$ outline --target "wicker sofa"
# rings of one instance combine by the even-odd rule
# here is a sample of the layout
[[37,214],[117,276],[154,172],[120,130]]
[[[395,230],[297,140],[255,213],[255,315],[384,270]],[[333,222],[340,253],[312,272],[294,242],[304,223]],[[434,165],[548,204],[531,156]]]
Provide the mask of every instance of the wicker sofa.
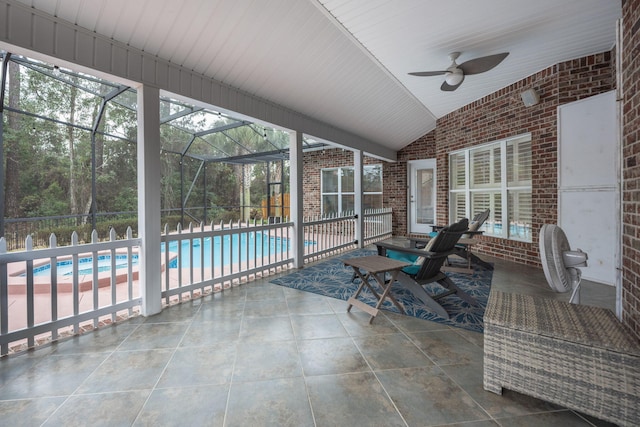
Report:
[[640,344],[637,338],[622,325],[610,310],[591,306],[570,304],[560,301],[492,290],[484,317],[484,389],[501,395],[503,388],[522,393],[624,426],[640,426]]

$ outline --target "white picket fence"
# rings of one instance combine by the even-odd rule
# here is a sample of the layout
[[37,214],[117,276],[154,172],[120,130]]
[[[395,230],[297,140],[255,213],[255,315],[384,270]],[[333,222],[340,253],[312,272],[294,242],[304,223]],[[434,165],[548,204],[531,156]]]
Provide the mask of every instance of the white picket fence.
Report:
[[[133,286],[134,276],[132,263],[134,247],[139,246],[140,240],[132,237],[130,227],[125,239],[117,240],[115,231],[111,230],[109,240],[100,242],[96,230],[91,234],[91,243],[78,245],[78,235],[74,232],[69,246],[58,247],[56,236],[51,234],[48,248],[34,249],[30,235],[26,238],[25,251],[7,252],[5,239],[0,237],[0,350],[2,355],[7,355],[11,342],[21,348],[30,348],[39,343],[58,339],[59,334],[78,334],[82,328],[99,326],[100,322],[110,323],[116,321],[118,315],[131,315],[134,308],[140,305],[139,293]],[[119,253],[128,259],[123,279],[118,277],[115,265]],[[69,275],[61,276],[58,271],[63,265],[71,265]],[[107,273],[100,273],[105,260],[110,266]],[[91,267],[89,275],[83,271],[82,264]],[[48,268],[42,273],[44,266]]]
[[[97,231],[92,232],[90,244],[79,244],[77,234],[73,232],[70,245],[58,247],[55,234],[50,236],[49,247],[34,249],[31,237],[27,237],[24,251],[8,252],[5,239],[0,237],[0,355],[29,348],[137,315],[142,303],[137,270],[138,248],[142,239],[132,237],[132,230],[128,229],[125,237],[117,241],[115,230],[111,230],[107,241],[99,241]],[[291,244],[294,223],[285,221],[276,224],[237,223],[201,225],[171,232],[166,227],[161,237],[162,298],[166,305],[218,291],[291,267],[293,259]],[[355,214],[344,214],[329,218],[307,218],[303,221],[304,243],[304,262],[311,262],[357,247],[355,235]],[[391,237],[391,209],[369,211],[365,214],[364,241],[368,243]]]

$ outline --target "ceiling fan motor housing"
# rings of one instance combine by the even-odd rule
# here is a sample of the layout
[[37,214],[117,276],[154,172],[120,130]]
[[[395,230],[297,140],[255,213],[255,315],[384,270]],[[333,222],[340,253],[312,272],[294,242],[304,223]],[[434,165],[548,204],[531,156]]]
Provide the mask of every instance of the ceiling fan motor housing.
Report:
[[454,66],[450,67],[449,68],[445,76],[445,82],[451,86],[457,86],[462,80],[464,76],[462,70]]

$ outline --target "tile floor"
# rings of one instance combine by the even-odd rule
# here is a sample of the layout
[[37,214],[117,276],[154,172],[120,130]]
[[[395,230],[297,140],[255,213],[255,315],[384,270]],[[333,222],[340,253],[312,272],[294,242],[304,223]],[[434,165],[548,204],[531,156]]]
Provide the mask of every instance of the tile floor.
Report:
[[[174,306],[151,318],[137,318],[33,351],[0,359],[0,425],[15,426],[307,426],[604,426],[609,424],[508,390],[501,397],[482,390],[482,334],[384,312],[369,326],[367,315],[354,309],[352,313],[346,313],[346,302],[273,285],[265,279],[195,301]],[[546,285],[542,271],[492,259],[496,264],[492,286],[497,289],[567,299],[569,294],[554,294]],[[582,302],[613,308],[615,291],[610,287],[586,283]]]

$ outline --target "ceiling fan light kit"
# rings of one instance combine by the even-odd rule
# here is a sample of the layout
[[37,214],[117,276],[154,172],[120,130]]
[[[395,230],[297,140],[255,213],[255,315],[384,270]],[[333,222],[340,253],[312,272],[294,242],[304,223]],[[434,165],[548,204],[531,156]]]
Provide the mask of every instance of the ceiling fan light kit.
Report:
[[447,72],[445,76],[445,81],[448,85],[453,86],[458,86],[462,81],[464,77],[463,71],[457,68],[455,69]]
[[460,56],[460,52],[453,52],[448,56],[452,63],[446,70],[438,71],[410,72],[409,75],[418,76],[431,76],[444,75],[446,80],[442,83],[441,90],[446,91],[455,91],[462,83],[466,75],[470,75],[482,73],[490,70],[502,62],[509,54],[508,52],[504,53],[496,54],[478,58],[467,61],[461,64],[456,64],[456,59]]

